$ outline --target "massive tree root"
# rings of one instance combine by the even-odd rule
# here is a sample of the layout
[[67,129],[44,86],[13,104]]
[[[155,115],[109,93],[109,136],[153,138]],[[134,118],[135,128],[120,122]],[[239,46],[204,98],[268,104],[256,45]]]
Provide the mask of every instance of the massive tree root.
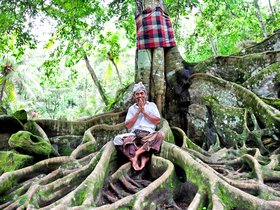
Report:
[[[82,144],[75,149],[69,157],[60,157],[52,158],[38,162],[32,166],[15,171],[3,174],[0,179],[1,183],[1,208],[13,209],[20,208],[29,208],[56,209],[72,207],[102,205],[102,188],[106,177],[117,169],[118,165],[117,153],[110,138],[117,131],[121,132],[120,128],[124,129],[124,123],[114,125],[97,125],[89,128],[85,133]],[[147,171],[153,176],[147,176],[150,180],[141,179],[133,181],[128,175],[127,170],[121,169],[128,167],[131,171],[131,164],[126,164],[113,174],[111,179],[106,182],[112,187],[114,186],[114,180],[119,179],[127,189],[136,194],[133,195],[124,192],[125,198],[113,204],[110,208],[114,210],[116,206],[131,206],[133,201],[135,208],[147,205],[142,202],[156,189],[165,189],[166,185],[171,184],[173,179],[169,177],[174,176],[174,166],[166,160],[153,157],[150,165],[151,169]],[[167,123],[163,123],[162,130],[166,133],[166,137],[170,136],[169,129],[165,127]],[[100,135],[103,129],[107,134]],[[161,180],[154,180],[160,176]],[[97,129],[99,133],[95,134]],[[149,185],[148,189],[144,188]],[[103,138],[107,136],[109,139]]]
[[270,156],[263,156],[258,148],[247,148],[244,144],[242,150],[235,148],[218,148],[206,151],[191,141],[187,136],[184,131],[176,127],[170,128],[165,120],[161,128],[167,136],[159,154],[162,158],[155,156],[144,170],[140,172],[134,172],[129,161],[119,160],[120,156],[113,145],[111,140],[117,131],[123,132],[124,127],[123,123],[114,125],[103,124],[90,127],[85,133],[82,144],[74,150],[70,156],[56,157],[44,160],[25,168],[4,174],[0,177],[1,209],[38,209],[61,209],[66,208],[79,209],[83,208],[110,209],[126,208],[131,209],[158,208],[181,209],[188,206],[191,210],[205,207],[215,209],[275,209],[280,208],[279,184],[277,185],[280,175],[278,169],[279,154],[274,153]]
[[[125,112],[108,113],[72,122],[51,120],[39,120],[22,124],[12,117],[0,117],[0,121],[9,123],[0,126],[0,139],[3,145],[8,145],[8,139],[11,134],[23,129],[41,137],[52,144],[54,151],[48,159],[34,159],[34,165],[3,173],[0,177],[0,209],[188,209],[280,209],[280,169],[279,165],[280,127],[279,94],[279,51],[255,53],[254,58],[244,55],[240,56],[220,57],[202,63],[196,66],[196,73],[189,79],[188,71],[177,72],[184,65],[177,49],[172,47],[166,54],[166,75],[167,85],[165,115],[168,121],[164,120],[158,128],[165,133],[165,140],[162,145],[160,153],[154,154],[143,171],[137,172],[133,170],[130,162],[117,152],[112,142],[114,135],[126,132],[124,125]],[[263,88],[272,90],[273,95],[267,95],[267,91],[258,91]],[[255,65],[263,62],[261,70]],[[273,43],[279,42],[279,33]],[[253,66],[249,71],[245,71],[248,65]],[[7,163],[14,163],[11,156]],[[239,65],[240,61],[244,61],[243,65]],[[200,68],[204,70],[197,73]]]
[[[163,146],[161,156],[174,162],[184,169],[186,174],[186,178],[193,183],[199,188],[196,197],[191,205],[197,208],[203,206],[210,206],[214,209],[276,209],[280,208],[279,176],[279,172],[275,166],[279,155],[272,155],[270,158],[262,156],[257,148],[251,149],[245,149],[240,150],[232,148],[227,149],[225,148],[221,149],[216,152],[202,152],[200,148],[194,145],[181,129],[177,128],[173,128],[177,136],[181,136],[180,142],[185,142],[181,145],[183,150],[173,145],[166,143]],[[175,157],[171,154],[177,154]]]

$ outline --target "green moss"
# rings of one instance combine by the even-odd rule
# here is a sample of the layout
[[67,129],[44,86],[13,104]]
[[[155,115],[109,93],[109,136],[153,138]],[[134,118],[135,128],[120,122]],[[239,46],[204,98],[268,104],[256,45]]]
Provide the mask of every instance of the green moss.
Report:
[[191,183],[198,187],[200,192],[208,191],[210,189],[209,185],[209,181],[204,177],[203,173],[200,172],[196,170],[193,169],[195,168],[191,166],[193,165],[185,165],[184,169],[186,174],[186,179],[190,181],[191,181]]
[[88,142],[91,141],[91,137],[90,136],[86,131],[83,137],[82,142],[83,144]]
[[[277,74],[276,75],[273,81],[278,84],[280,83],[280,72]],[[272,69],[276,72],[277,71],[280,71],[280,65],[278,62],[279,65],[275,67],[277,67],[276,69]]]
[[31,133],[36,135],[38,132],[38,131],[35,126],[37,124],[33,121],[30,121],[30,120],[26,123],[25,123],[24,127],[26,131],[32,132]]
[[19,201],[18,201],[20,205],[23,205],[25,202],[27,198],[27,195],[22,195]]
[[0,151],[0,170],[4,172],[7,172],[16,170],[32,164],[33,160],[33,157],[26,155],[19,154],[9,151]]
[[246,109],[229,106],[226,106],[220,105],[214,97],[210,96],[206,97],[203,98],[209,103],[207,104],[211,107],[214,123],[218,134],[223,138],[223,142],[225,142],[226,146],[236,146],[239,144],[241,144],[246,141],[247,135],[246,130],[244,130],[245,125],[246,123],[244,117],[246,113]]
[[34,135],[31,133],[27,131],[19,131],[11,136],[8,142],[11,148],[19,149],[23,150],[28,154],[42,155],[49,156],[52,151],[52,147],[50,143],[41,137],[39,136]]
[[59,154],[63,156],[67,156],[71,155],[71,154],[73,150],[71,147],[67,147],[65,146],[61,148],[60,148],[58,152],[59,152]]
[[[272,106],[277,109],[280,110],[280,99],[276,98],[262,98],[263,101],[269,105]],[[274,115],[277,117],[279,117],[279,114]]]
[[82,205],[87,196],[88,190],[89,189],[85,187],[84,189],[83,187],[83,189],[79,191],[78,195],[76,194],[78,193],[76,193],[74,198],[76,199],[72,199],[72,206],[77,206]]
[[123,207],[117,208],[120,210],[129,210],[133,209],[133,206],[129,207]]
[[217,189],[217,194],[219,198],[220,198],[222,203],[223,203],[225,207],[226,205],[226,209],[236,209],[243,208],[241,209],[252,210],[256,208],[252,205],[252,203],[245,199],[243,200],[239,198],[241,197],[236,197],[231,193],[229,191],[225,186],[219,183],[218,182]]
[[[229,193],[227,189],[225,187],[221,186],[221,188],[219,192],[218,191],[218,195],[221,200],[221,201],[224,205],[225,207],[226,205],[227,209],[233,209],[235,207],[234,204],[233,198],[229,197],[228,198],[228,193]],[[243,208],[246,209],[248,208]]]
[[14,113],[12,115],[23,124],[27,122],[27,112],[24,110],[21,110],[17,111]]
[[204,96],[203,98],[205,101],[210,103],[211,104],[218,104],[219,102],[217,98],[211,95],[206,95],[208,96]]
[[246,83],[251,84],[256,84],[263,79],[263,78],[272,73],[277,73],[274,79],[275,81],[279,81],[278,79],[280,76],[279,77],[280,69],[280,63],[275,63],[263,69],[262,70],[262,71],[257,74],[249,79]]
[[[173,143],[175,143],[174,137],[171,131],[170,133],[169,131],[168,135],[167,140],[168,138],[168,142]],[[165,138],[166,140],[166,137]]]
[[8,190],[9,189],[10,189],[17,184],[17,179],[12,176],[9,176],[9,177],[3,180],[0,185],[0,195],[4,192]]
[[262,192],[257,196],[260,198],[266,200],[272,200],[276,197],[274,196],[270,193],[271,192],[266,191]]
[[165,136],[164,139],[166,141],[174,144],[175,142],[173,134],[170,127],[169,126],[168,122],[164,119],[165,120],[162,120],[159,126],[160,130],[161,131],[163,132]]

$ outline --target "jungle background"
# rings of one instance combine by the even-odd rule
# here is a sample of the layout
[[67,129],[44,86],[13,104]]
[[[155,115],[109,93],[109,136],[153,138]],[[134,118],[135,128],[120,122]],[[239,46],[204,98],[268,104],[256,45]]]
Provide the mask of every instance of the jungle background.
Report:
[[[1,95],[0,100],[3,113],[11,113],[22,108],[38,118],[74,120],[84,116],[89,116],[103,112],[114,102],[117,90],[133,82],[135,71],[135,51],[136,33],[134,17],[134,1],[20,1],[16,2],[3,0],[0,4],[1,10],[0,42],[1,68]],[[233,0],[229,1],[197,1],[166,1],[167,9],[173,23],[177,44],[181,54],[186,61],[192,63],[203,61],[210,57],[228,55],[235,53],[248,46],[261,41],[279,27],[279,2],[270,0],[254,1]],[[85,55],[96,77],[92,76],[86,63]],[[4,65],[11,65],[10,71],[5,72]],[[3,86],[3,81],[7,82]]]
[[[0,149],[0,208],[10,209],[187,209],[280,209],[279,138],[280,119],[279,104],[279,45],[279,1],[266,0],[230,1],[168,1],[146,0],[124,1],[4,1],[0,3],[1,12],[0,41],[1,62],[0,93]],[[138,173],[132,170],[130,164],[118,154],[111,140],[117,134],[125,132],[124,118],[127,107],[131,102],[131,84],[142,79],[150,84],[151,99],[161,106],[162,121],[158,128],[166,134],[160,153],[152,157],[147,167]],[[158,4],[170,14],[178,46],[162,50],[145,50],[144,54],[135,50],[135,29],[134,12]],[[165,75],[156,80],[157,68]],[[142,8],[135,8],[135,3],[141,2]],[[145,54],[153,56],[148,63]],[[159,89],[165,89],[165,93],[159,93]]]

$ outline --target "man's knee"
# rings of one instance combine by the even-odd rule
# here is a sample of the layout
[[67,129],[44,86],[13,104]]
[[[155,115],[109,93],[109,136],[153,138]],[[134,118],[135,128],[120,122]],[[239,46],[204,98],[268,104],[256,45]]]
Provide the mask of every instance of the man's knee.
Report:
[[165,136],[163,132],[161,131],[157,131],[158,134],[157,134],[159,138],[164,139],[164,135]]

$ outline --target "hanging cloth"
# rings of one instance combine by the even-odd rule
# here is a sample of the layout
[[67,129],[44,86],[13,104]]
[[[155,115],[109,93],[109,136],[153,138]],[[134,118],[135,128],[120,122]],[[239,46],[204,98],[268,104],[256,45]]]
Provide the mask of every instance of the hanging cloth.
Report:
[[136,17],[137,43],[137,49],[142,49],[162,47],[172,47],[176,45],[174,34],[171,21],[168,14],[163,11],[161,7],[157,7],[153,8],[148,8],[142,11],[143,12]]

